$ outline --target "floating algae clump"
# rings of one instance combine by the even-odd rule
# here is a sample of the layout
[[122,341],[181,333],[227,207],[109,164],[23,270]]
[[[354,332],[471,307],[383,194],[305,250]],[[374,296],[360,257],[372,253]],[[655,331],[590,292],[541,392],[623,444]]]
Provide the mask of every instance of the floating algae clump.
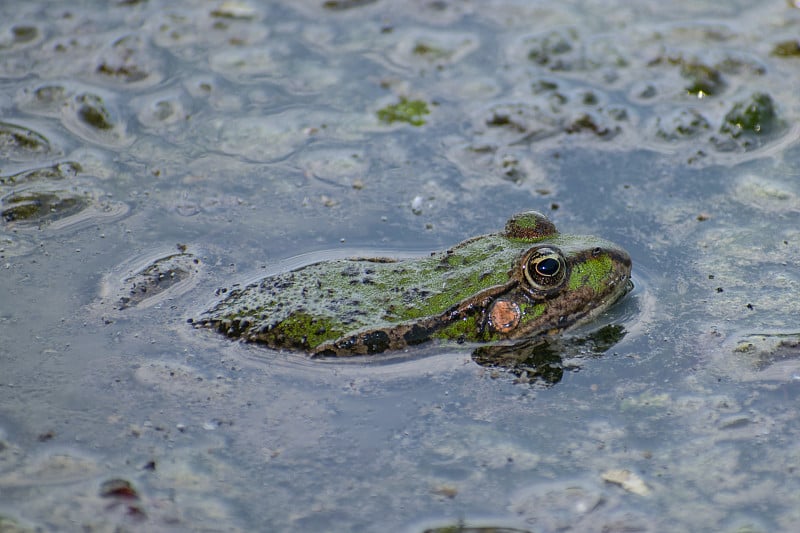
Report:
[[730,134],[734,139],[745,133],[756,134],[768,134],[781,127],[781,122],[777,115],[774,102],[767,93],[754,93],[748,101],[736,103],[725,117],[721,132]]
[[399,103],[387,106],[377,111],[378,118],[383,122],[390,124],[396,122],[405,122],[415,126],[420,126],[426,123],[423,116],[429,114],[428,104],[421,100],[409,100],[405,98],[401,98]]

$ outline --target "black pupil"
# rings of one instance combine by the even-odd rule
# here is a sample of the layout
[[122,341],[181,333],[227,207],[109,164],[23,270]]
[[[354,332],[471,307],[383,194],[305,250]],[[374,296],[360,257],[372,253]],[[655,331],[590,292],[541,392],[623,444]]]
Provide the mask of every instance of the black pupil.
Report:
[[553,258],[545,258],[538,262],[535,267],[538,274],[549,277],[555,275],[558,271],[560,267],[560,264],[558,260]]

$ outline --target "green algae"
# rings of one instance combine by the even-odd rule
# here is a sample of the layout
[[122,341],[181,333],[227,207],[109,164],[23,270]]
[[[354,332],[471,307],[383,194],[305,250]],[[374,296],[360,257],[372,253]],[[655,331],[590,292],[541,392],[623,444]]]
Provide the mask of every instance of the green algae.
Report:
[[419,42],[412,48],[412,53],[417,56],[424,57],[432,61],[449,59],[453,55],[451,51],[432,45],[423,42]]
[[563,70],[565,66],[558,56],[563,56],[573,51],[575,43],[578,37],[574,30],[568,31],[552,31],[544,35],[538,36],[532,39],[528,43],[530,47],[527,56],[529,60],[541,66],[546,66],[554,70]]
[[691,138],[711,129],[709,121],[696,109],[682,109],[669,115],[657,118],[656,127],[656,135],[661,138],[668,141],[674,141],[680,139]]
[[333,11],[343,11],[368,5],[376,2],[378,0],[325,0],[322,5],[323,8]]
[[76,97],[76,101],[78,105],[77,115],[82,122],[95,129],[106,131],[113,129],[114,125],[110,114],[106,108],[102,98],[94,94],[89,93],[85,93]]
[[66,90],[63,86],[57,85],[44,85],[34,90],[33,93],[34,98],[37,104],[45,107],[49,107],[62,104],[66,97]]
[[583,132],[589,132],[600,138],[610,139],[620,132],[619,126],[609,127],[605,125],[592,113],[583,113],[572,121],[564,128],[564,132],[568,134],[573,134]]
[[50,152],[50,143],[44,136],[30,129],[8,123],[0,122],[0,158],[18,159],[19,157],[27,158],[33,155],[44,154]]
[[88,204],[88,199],[84,196],[61,191],[27,191],[12,194],[4,198],[0,206],[2,217],[5,222],[16,222],[35,223],[62,218],[78,212]]
[[800,41],[793,39],[780,42],[775,45],[770,53],[774,56],[786,58],[789,57],[800,57]]
[[409,100],[402,96],[399,103],[389,105],[377,111],[378,119],[385,123],[390,124],[397,122],[404,122],[414,126],[421,126],[425,124],[424,116],[429,114],[428,104],[421,100]]
[[687,92],[699,96],[709,95],[712,96],[721,93],[724,89],[726,84],[719,70],[711,66],[695,61],[686,61],[681,58],[680,65],[680,71],[682,76],[690,82],[686,88]]
[[33,41],[39,37],[39,31],[35,26],[19,25],[13,27],[12,30],[13,38],[16,43],[25,44]]
[[0,185],[13,185],[44,180],[60,180],[76,176],[82,169],[81,165],[76,162],[70,161],[49,166],[28,170],[9,175],[0,175]]
[[779,118],[774,101],[768,93],[755,93],[746,101],[737,102],[725,116],[720,132],[730,134],[734,139],[744,134],[755,135],[764,135],[772,133],[782,126],[782,122]]

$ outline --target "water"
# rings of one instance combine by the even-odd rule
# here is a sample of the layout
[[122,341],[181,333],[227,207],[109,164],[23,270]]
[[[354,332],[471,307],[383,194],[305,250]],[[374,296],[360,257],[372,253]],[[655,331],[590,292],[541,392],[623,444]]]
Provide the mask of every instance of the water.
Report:
[[[80,2],[69,6],[43,1],[0,6],[0,267],[0,526],[47,530],[410,531],[463,522],[531,530],[789,531],[798,520],[798,381],[800,197],[794,40],[800,11],[785,2],[637,2],[497,2]],[[370,361],[322,362],[235,343],[185,323],[217,298],[214,290],[304,263],[359,251],[405,255],[444,248],[470,236],[500,229],[511,214],[532,208],[547,212],[563,232],[595,234],[621,244],[633,256],[635,291],[603,320],[626,325],[627,336],[601,356],[565,343],[563,379],[550,387],[476,365],[465,348],[430,346]],[[161,257],[189,257],[182,280],[121,310],[114,303],[147,277],[130,277]],[[377,112],[403,100],[426,102],[425,125],[381,122]],[[113,479],[131,483],[132,492],[109,490]],[[629,482],[609,481],[629,470]]]

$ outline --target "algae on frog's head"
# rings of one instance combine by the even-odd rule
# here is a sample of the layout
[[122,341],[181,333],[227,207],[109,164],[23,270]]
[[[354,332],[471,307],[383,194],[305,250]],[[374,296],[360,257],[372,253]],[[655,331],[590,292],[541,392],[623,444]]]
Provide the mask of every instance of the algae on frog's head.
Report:
[[612,260],[608,255],[601,255],[600,257],[587,259],[584,261],[575,265],[572,269],[568,283],[568,290],[574,290],[584,286],[589,286],[595,291],[601,290],[603,282],[611,271],[613,267]]

